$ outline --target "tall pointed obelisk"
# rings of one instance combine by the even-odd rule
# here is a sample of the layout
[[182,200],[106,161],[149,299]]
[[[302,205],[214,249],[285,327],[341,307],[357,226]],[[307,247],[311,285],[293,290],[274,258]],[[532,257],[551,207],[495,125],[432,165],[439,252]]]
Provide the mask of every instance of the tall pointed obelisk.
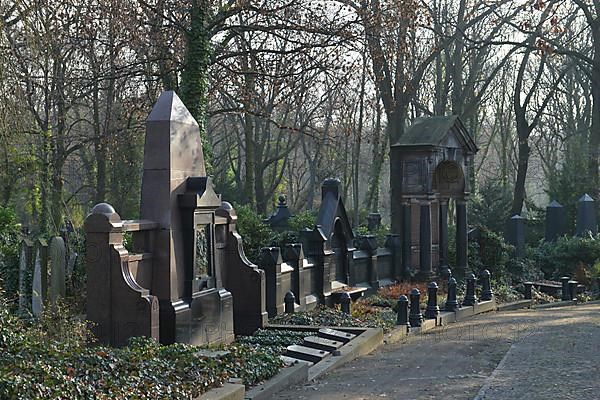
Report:
[[177,195],[185,192],[187,178],[191,176],[201,177],[206,175],[199,126],[177,95],[172,90],[161,94],[146,121],[146,130],[140,218],[158,222],[160,227],[155,239],[155,252],[153,256],[153,275],[151,292],[159,298],[160,308],[160,331],[161,341],[171,342],[175,340],[176,321],[188,319],[190,311],[182,297],[185,291],[185,283],[184,250],[180,210],[177,204]]

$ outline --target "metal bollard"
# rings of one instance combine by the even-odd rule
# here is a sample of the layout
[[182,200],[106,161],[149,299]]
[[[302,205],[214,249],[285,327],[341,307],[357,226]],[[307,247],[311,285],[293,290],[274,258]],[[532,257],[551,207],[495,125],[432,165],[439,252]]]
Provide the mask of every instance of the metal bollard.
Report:
[[569,294],[570,300],[577,300],[577,289],[578,281],[573,280],[569,280],[571,281],[568,281],[569,287]]
[[481,300],[484,301],[488,301],[492,300],[493,296],[493,292],[491,286],[491,273],[487,269],[483,271],[482,271],[480,275],[480,280],[482,287],[481,296]]
[[571,300],[569,286],[570,277],[561,277],[560,280],[562,284],[562,300],[565,301]]
[[408,298],[404,295],[401,295],[398,300],[397,305],[398,307],[397,312],[397,316],[396,325],[398,325],[409,326],[408,317],[408,308],[409,302]]
[[466,277],[467,284],[465,296],[462,303],[463,306],[472,306],[476,304],[477,303],[477,299],[475,295],[475,287],[476,279],[475,275],[472,273]]
[[420,292],[417,288],[413,288],[410,293],[410,308],[409,321],[411,327],[420,327],[423,317],[420,310]]
[[448,284],[448,291],[447,298],[444,309],[447,311],[452,312],[460,306],[457,300],[456,293],[456,289],[457,283],[455,277],[450,277]]
[[524,293],[525,299],[530,300],[532,299],[532,292],[533,282],[524,282],[525,290],[525,295]]
[[425,313],[425,318],[430,319],[436,319],[439,314],[440,310],[437,302],[437,298],[438,286],[436,282],[430,282],[428,285],[428,300],[427,307]]
[[340,299],[341,311],[347,314],[351,314],[350,307],[351,299],[350,295],[346,292],[343,292],[340,297]]

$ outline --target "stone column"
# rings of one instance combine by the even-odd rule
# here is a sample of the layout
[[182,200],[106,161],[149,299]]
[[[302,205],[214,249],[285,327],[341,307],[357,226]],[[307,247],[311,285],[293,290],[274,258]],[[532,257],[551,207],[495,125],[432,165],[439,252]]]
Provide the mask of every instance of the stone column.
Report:
[[563,206],[554,199],[546,208],[546,213],[545,240],[551,242],[555,241],[557,238],[566,234],[566,212]]
[[515,215],[508,221],[508,233],[507,242],[515,247],[515,257],[519,258],[523,258],[526,254],[525,243],[525,219],[519,215]]
[[576,235],[581,236],[590,233],[595,236],[598,233],[597,218],[597,213],[594,200],[587,194],[585,194],[578,200],[577,207]]
[[467,270],[468,264],[468,233],[466,200],[462,199],[456,201],[456,251],[457,265],[458,269]]
[[439,265],[442,267],[448,267],[448,199],[441,199],[439,207],[439,251],[440,261]]
[[410,200],[406,200],[408,201],[403,202],[401,207],[402,211],[402,274],[406,279],[410,274],[411,246],[411,209]]
[[432,245],[431,222],[431,202],[425,201],[420,203],[420,241],[419,245],[420,251],[420,275],[423,277],[429,277],[432,273],[432,262],[431,255],[432,251],[431,247]]

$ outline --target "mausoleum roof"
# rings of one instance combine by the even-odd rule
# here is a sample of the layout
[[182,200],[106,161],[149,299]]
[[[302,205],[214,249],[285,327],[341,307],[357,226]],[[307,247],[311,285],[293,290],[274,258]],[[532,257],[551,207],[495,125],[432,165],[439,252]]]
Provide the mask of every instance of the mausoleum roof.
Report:
[[463,149],[474,153],[478,150],[474,140],[465,127],[457,115],[450,116],[438,116],[417,118],[404,134],[392,147],[415,146],[437,146],[446,147],[445,144],[449,135],[453,133]]

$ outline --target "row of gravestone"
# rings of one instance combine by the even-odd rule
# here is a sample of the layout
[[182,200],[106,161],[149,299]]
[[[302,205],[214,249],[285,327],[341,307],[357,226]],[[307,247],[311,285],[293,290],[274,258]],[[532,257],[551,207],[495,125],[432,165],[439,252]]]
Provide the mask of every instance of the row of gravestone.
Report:
[[59,299],[65,297],[67,277],[72,275],[77,257],[75,252],[68,252],[63,237],[52,237],[49,242],[44,239],[33,240],[28,238],[22,239],[18,273],[19,278],[18,303],[19,311],[22,315],[31,313],[37,317],[41,315],[45,306],[50,303],[54,303]]
[[[576,236],[583,236],[587,234],[597,235],[598,231],[597,214],[595,202],[588,194],[584,194],[577,202],[577,211],[575,233]],[[551,242],[567,234],[567,217],[565,208],[554,199],[546,208],[545,235],[545,240]],[[508,243],[515,247],[515,256],[519,258],[525,257],[525,244],[526,240],[525,227],[526,219],[519,215],[514,215],[508,222],[506,239]]]

